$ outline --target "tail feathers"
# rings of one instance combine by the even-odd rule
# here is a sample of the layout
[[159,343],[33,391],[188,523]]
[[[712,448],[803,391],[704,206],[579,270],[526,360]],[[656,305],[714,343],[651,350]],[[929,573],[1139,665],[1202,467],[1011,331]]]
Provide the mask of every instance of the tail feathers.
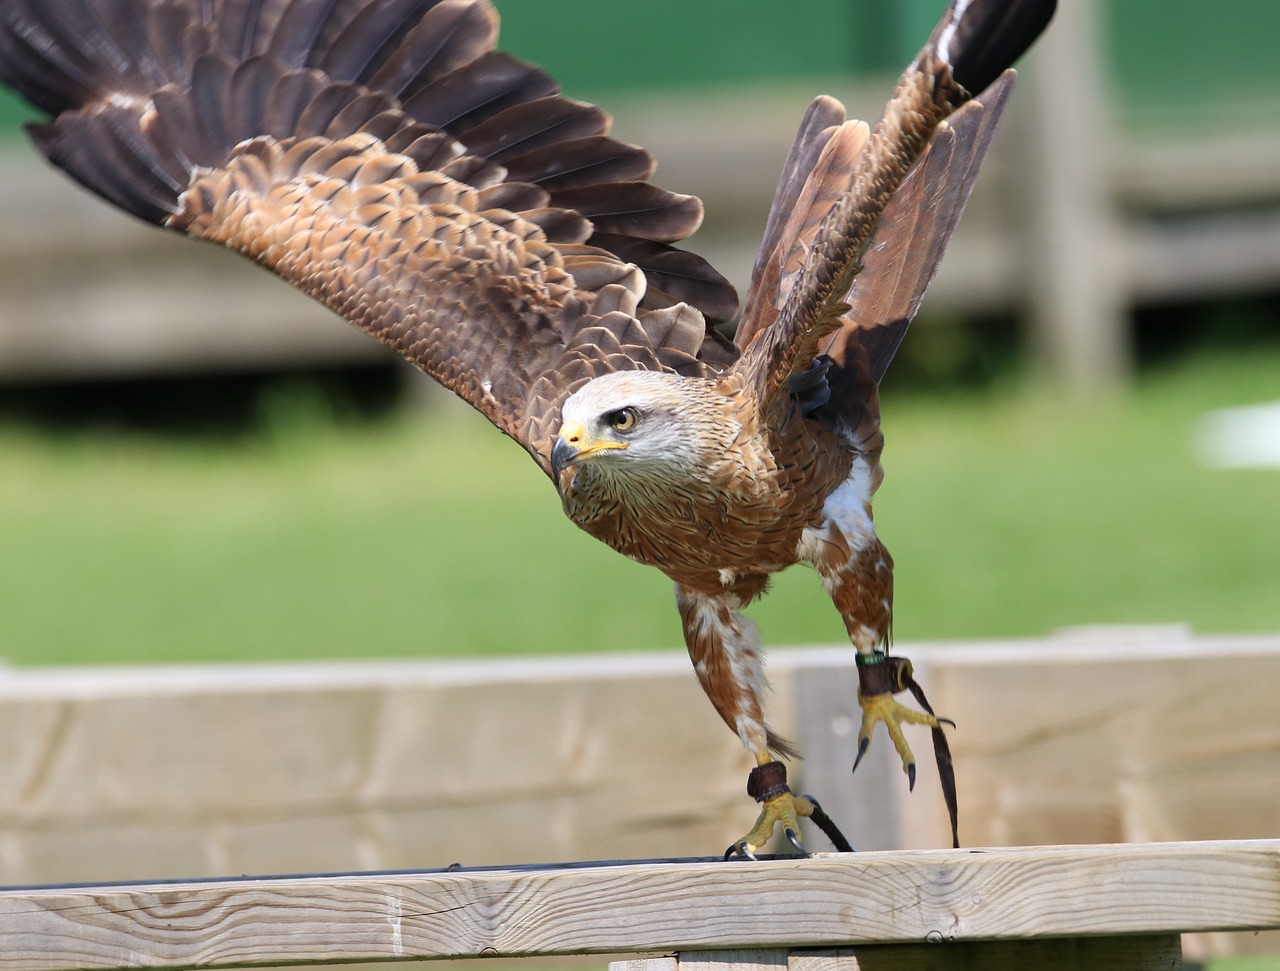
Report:
[[952,77],[972,96],[979,94],[1022,55],[1045,28],[1055,12],[1056,0],[955,0],[936,29],[927,48],[951,66]]

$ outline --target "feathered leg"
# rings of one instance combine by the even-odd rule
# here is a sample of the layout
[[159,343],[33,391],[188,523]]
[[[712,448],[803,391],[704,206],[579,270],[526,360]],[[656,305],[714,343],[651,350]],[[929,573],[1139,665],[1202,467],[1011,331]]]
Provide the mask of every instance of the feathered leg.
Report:
[[733,844],[726,855],[751,855],[767,843],[779,824],[790,842],[800,849],[798,818],[811,816],[840,850],[852,849],[812,797],[794,795],[787,784],[785,765],[775,757],[793,758],[798,754],[791,744],[765,727],[762,700],[767,689],[759,638],[754,624],[740,612],[743,604],[764,588],[763,578],[755,585],[749,582],[736,584],[733,590],[709,596],[677,584],[676,597],[689,653],[700,683],[719,715],[739,736],[745,748],[755,757],[757,764],[748,777],[747,792],[762,805],[753,830]]

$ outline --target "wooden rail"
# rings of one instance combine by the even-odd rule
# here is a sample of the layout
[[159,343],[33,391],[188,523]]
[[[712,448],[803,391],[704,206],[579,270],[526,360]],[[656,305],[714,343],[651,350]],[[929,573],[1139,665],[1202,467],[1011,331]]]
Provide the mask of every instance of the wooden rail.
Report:
[[773,951],[746,960],[768,966],[801,949],[847,950],[847,967],[875,967],[876,948],[935,945],[931,967],[1003,967],[1034,955],[1054,955],[1052,968],[1122,966],[1104,955],[1124,955],[1124,967],[1172,967],[1181,960],[1176,936],[1188,931],[1280,928],[1280,840],[849,854],[752,862],[677,861],[239,879],[199,882],[22,888],[0,891],[0,971],[200,967],[514,956],[680,952],[686,965],[707,962],[695,952]]
[[[0,668],[0,886],[257,874],[431,869],[459,862],[474,867],[566,860],[702,856],[741,836],[755,812],[743,789],[750,760],[703,699],[683,650],[650,655],[527,659],[44,669]],[[1280,834],[1280,719],[1275,717],[1274,685],[1280,682],[1280,637],[1207,637],[1169,628],[1114,628],[1071,632],[1029,641],[902,646],[937,707],[958,721],[951,738],[960,780],[961,840],[966,847],[1271,839]],[[858,715],[852,651],[846,647],[777,650],[771,655],[772,716],[779,730],[800,743],[806,759],[793,765],[793,784],[818,796],[860,850],[932,849],[949,845],[945,807],[930,771],[910,794],[891,745],[874,743],[855,776],[850,773]],[[1280,933],[1197,935],[1183,942],[1190,957],[1280,953]],[[805,838],[810,850],[830,847],[816,831]]]

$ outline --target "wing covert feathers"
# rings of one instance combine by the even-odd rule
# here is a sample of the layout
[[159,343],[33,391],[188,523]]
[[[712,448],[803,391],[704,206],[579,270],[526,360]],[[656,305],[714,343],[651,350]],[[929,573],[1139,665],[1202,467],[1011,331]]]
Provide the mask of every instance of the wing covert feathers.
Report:
[[549,468],[549,437],[561,400],[592,376],[618,369],[667,368],[700,375],[733,359],[711,326],[736,314],[737,294],[704,260],[670,245],[692,234],[702,219],[701,202],[649,184],[655,163],[645,150],[609,138],[609,117],[598,108],[561,97],[553,79],[540,69],[495,50],[497,15],[487,0],[6,0],[0,11],[0,77],[53,118],[30,129],[38,146],[51,160],[100,195],[142,219],[230,246],[257,260],[393,348],[469,401]]

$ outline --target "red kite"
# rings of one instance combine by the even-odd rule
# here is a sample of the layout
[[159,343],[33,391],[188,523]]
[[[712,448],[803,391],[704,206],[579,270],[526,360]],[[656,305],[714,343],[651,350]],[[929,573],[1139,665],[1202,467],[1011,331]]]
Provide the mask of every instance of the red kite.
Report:
[[764,805],[756,826],[730,849],[751,854],[780,823],[795,843],[798,814],[825,820],[813,800],[791,794],[779,757],[794,750],[765,726],[761,643],[741,609],[764,592],[770,575],[798,562],[815,567],[858,652],[862,708],[859,759],[877,722],[885,723],[913,783],[915,765],[900,723],[929,725],[955,826],[954,777],[938,718],[898,704],[893,694],[908,688],[928,708],[905,659],[889,656],[893,563],[872,526],[871,497],[882,479],[878,385],[935,271],[1010,92],[1009,66],[1047,25],[1054,0],[955,0],[905,73],[876,128],[845,119],[840,103],[821,97],[810,107],[786,162],[735,336],[730,342],[715,328],[738,315],[737,294],[703,259],[673,247],[701,222],[701,202],[651,186],[652,160],[644,150],[610,139],[608,117],[599,108],[564,98],[546,72],[494,50],[499,19],[487,0],[6,0],[0,11],[0,77],[51,117],[29,129],[41,152],[76,179],[139,218],[238,250],[312,296],[458,394],[524,447],[556,486],[566,514],[590,535],[670,576],[696,674],[719,714],[758,761],[747,788]]

